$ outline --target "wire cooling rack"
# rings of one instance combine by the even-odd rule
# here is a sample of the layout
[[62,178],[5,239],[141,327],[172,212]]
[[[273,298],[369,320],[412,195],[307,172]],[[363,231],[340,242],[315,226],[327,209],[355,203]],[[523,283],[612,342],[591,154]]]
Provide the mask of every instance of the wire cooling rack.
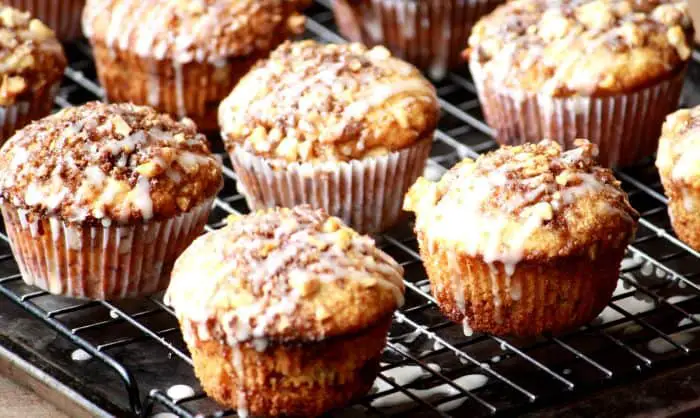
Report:
[[[614,297],[600,317],[588,325],[567,334],[526,339],[503,338],[482,334],[465,337],[460,326],[447,321],[440,313],[432,295],[417,250],[416,240],[407,224],[378,239],[383,249],[398,260],[406,270],[407,297],[405,306],[396,313],[378,379],[369,395],[343,410],[331,412],[330,416],[477,416],[535,411],[563,400],[573,400],[612,385],[638,380],[675,365],[697,363],[700,359],[694,333],[700,326],[700,255],[675,237],[669,223],[665,198],[651,160],[637,166],[616,173],[642,216],[638,235],[629,249]],[[68,383],[105,410],[121,416],[235,416],[234,410],[222,410],[202,392],[192,371],[191,361],[171,310],[162,303],[162,294],[144,300],[115,303],[79,301],[55,297],[23,284],[3,230],[0,237],[0,293],[64,338],[62,348],[53,350],[51,362],[59,365]],[[473,85],[465,69],[437,84],[443,115],[426,175],[436,178],[463,157],[474,157],[496,147],[489,128],[484,122]],[[90,49],[83,41],[67,47],[71,64],[55,104],[65,107],[103,98],[103,91],[96,81]],[[227,214],[247,211],[243,197],[236,192],[235,176],[216,138],[214,147],[226,160],[224,189],[217,201],[207,229],[219,228]],[[309,9],[306,37],[340,43],[327,0],[319,0]]]

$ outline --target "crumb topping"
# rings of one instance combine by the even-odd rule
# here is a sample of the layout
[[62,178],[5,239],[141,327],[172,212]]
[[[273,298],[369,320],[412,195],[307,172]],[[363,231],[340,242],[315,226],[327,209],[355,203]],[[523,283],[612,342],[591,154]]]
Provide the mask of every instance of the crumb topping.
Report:
[[231,57],[249,55],[257,51],[268,51],[274,47],[280,34],[287,33],[291,36],[303,32],[305,19],[298,11],[309,4],[309,0],[94,0],[88,0],[83,15],[83,27],[85,35],[94,42],[99,42],[111,47],[132,51],[141,56],[154,57],[159,60],[170,59],[182,64],[194,61],[220,63]]
[[56,38],[54,32],[40,21],[31,17],[29,13],[21,12],[13,8],[0,4],[0,106],[6,106],[31,97],[32,93],[52,86],[59,81],[66,66],[66,62],[61,45]]
[[287,42],[272,53],[269,59],[258,64],[237,86],[231,94],[220,106],[219,119],[223,137],[230,152],[237,147],[284,163],[326,161],[347,161],[396,151],[432,135],[440,113],[434,88],[415,67],[396,58],[384,47],[367,48],[360,44],[326,45],[310,41],[293,43]]
[[691,109],[682,109],[668,115],[662,131],[658,149],[656,165],[662,174],[666,178],[684,182],[690,185],[700,187],[700,140],[700,105]]
[[[625,244],[634,229],[638,215],[630,205],[624,192],[610,170],[599,166],[595,162],[597,148],[587,141],[577,140],[577,148],[563,153],[559,144],[549,141],[513,147],[503,147],[474,161],[467,159],[458,164],[437,183],[432,183],[422,178],[410,189],[403,208],[416,212],[416,229],[435,239],[446,239],[454,242],[472,255],[481,254],[486,262],[500,261],[511,268],[524,258],[531,257],[564,255],[580,249],[587,243],[593,243],[598,239],[616,239]],[[620,223],[624,225],[621,236],[607,237]]]
[[403,269],[385,253],[377,249],[373,240],[356,232],[321,210],[314,210],[306,205],[291,209],[279,208],[231,218],[226,227],[199,238],[176,262],[166,299],[174,308],[182,323],[194,327],[191,331],[201,339],[218,338],[232,345],[253,340],[315,340],[360,330],[389,314],[403,303]]
[[498,8],[475,26],[469,41],[470,61],[484,71],[486,79],[495,85],[564,97],[577,94],[613,94],[642,87],[678,72],[688,61],[691,54],[694,31],[686,0],[513,0]]
[[0,152],[0,196],[15,206],[36,214],[58,216],[69,222],[101,222],[106,225],[116,222],[122,224],[153,219],[168,218],[191,209],[216,195],[222,186],[221,164],[210,152],[206,138],[197,132],[193,122],[187,119],[178,122],[149,108],[126,104],[107,104],[93,102],[79,107],[68,108],[25,127],[8,140]]

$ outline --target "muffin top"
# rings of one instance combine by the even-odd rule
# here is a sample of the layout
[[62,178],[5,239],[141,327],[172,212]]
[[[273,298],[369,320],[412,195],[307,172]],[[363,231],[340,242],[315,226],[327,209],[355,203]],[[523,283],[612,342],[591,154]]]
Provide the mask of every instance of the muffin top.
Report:
[[309,4],[309,0],[87,0],[83,15],[83,31],[91,41],[134,52],[139,56],[173,60],[180,63],[196,62],[224,62],[230,57],[250,55],[258,51],[270,51],[285,34],[300,34],[304,28],[304,17],[297,11]]
[[185,337],[191,339],[196,331],[199,339],[220,339],[232,345],[249,341],[314,341],[338,335],[345,335],[365,329],[390,314],[403,303],[403,268],[378,248],[370,237],[360,235],[323,211],[301,206],[291,209],[279,208],[231,218],[227,226],[198,238],[176,261],[165,300],[173,307],[185,330]]
[[690,58],[693,38],[693,28],[686,0],[513,0],[498,8],[475,26],[469,41],[471,62],[482,67],[484,74],[480,77],[492,80],[494,85],[532,92],[539,92],[558,97],[577,95],[607,95],[630,91],[645,87],[678,72]]
[[215,196],[222,186],[221,163],[210,153],[207,139],[197,132],[193,122],[186,119],[178,122],[149,108],[126,104],[107,104],[93,102],[79,107],[68,108],[31,124],[20,130],[0,148],[0,196],[15,206],[28,211],[32,214],[57,216],[69,222],[110,224],[114,221],[121,224],[167,218],[186,212],[202,202]]
[[29,13],[21,12],[13,8],[0,4],[0,106],[7,106],[24,99],[30,99],[33,92],[49,88],[60,80],[67,63],[61,45],[56,38],[54,32],[40,21],[31,17]]
[[394,57],[383,47],[368,49],[360,44],[320,44],[313,41],[303,41],[294,43],[286,42],[272,53],[269,59],[260,63],[244,77],[219,108],[219,121],[229,152],[238,147],[283,164],[294,162],[346,161],[385,154],[404,148],[422,139],[432,137],[439,115],[439,109],[434,88],[415,67]]
[[700,106],[690,109],[682,109],[667,116],[660,139],[656,164],[663,177],[686,183],[691,186],[700,187],[700,140]]
[[596,165],[594,159],[598,149],[587,141],[577,140],[578,148],[563,153],[559,144],[549,141],[513,147],[505,147],[480,157],[475,161],[467,159],[455,166],[436,184],[422,178],[409,190],[404,205],[405,209],[416,212],[416,230],[430,240],[444,240],[473,256],[482,256],[485,262],[500,261],[511,268],[521,260],[531,260],[580,254],[588,250],[590,246],[600,240],[625,245],[635,229],[638,215],[630,205],[624,192],[610,170]]

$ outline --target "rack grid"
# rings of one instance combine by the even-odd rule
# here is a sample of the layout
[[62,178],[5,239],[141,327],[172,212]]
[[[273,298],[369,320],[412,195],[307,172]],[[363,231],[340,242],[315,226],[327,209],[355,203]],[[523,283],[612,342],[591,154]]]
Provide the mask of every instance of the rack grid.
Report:
[[[395,315],[379,377],[372,392],[344,410],[332,412],[330,416],[459,416],[466,411],[473,416],[529,412],[566,400],[576,399],[606,387],[643,378],[673,365],[698,363],[699,346],[693,334],[700,326],[700,254],[677,239],[670,226],[665,197],[651,159],[616,173],[641,216],[638,234],[628,251],[613,299],[600,317],[588,325],[566,334],[528,339],[505,338],[482,334],[465,337],[460,326],[449,322],[440,314],[420,261],[416,241],[408,224],[377,238],[382,248],[401,263],[406,271],[406,305]],[[222,410],[200,390],[191,368],[191,362],[171,309],[163,304],[161,294],[142,300],[116,303],[62,299],[23,284],[3,230],[0,234],[0,293],[46,324],[94,360],[86,368],[101,366],[121,382],[118,399],[102,400],[115,405],[125,414],[147,416],[167,412],[182,417],[207,416],[215,417],[236,416],[235,410]],[[491,130],[484,122],[474,87],[466,70],[454,73],[436,84],[443,112],[426,175],[436,178],[463,157],[475,157],[496,147]],[[89,46],[83,40],[67,47],[70,63],[56,104],[58,108],[104,99],[103,89],[97,84]],[[207,230],[219,228],[227,214],[248,212],[243,197],[235,191],[236,177],[220,145],[214,147],[225,160],[225,188],[217,199]],[[144,350],[168,357],[174,370],[185,370],[181,381],[158,380],[158,384],[145,387],[141,364],[128,360]],[[330,0],[317,0],[308,12],[306,37],[340,43],[330,8]],[[167,389],[178,382],[195,388],[194,393],[182,398]]]

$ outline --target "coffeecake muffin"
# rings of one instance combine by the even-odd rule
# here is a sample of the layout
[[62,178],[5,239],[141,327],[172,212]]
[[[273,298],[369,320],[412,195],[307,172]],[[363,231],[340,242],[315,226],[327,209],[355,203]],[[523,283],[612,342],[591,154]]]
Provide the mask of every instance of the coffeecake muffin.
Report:
[[461,53],[467,42],[473,26],[477,20],[491,11],[506,0],[334,0],[333,5],[334,13],[341,34],[349,40],[370,45],[385,45],[396,55],[427,71],[430,76],[437,79],[443,78],[449,70],[462,64]]
[[67,63],[62,48],[53,31],[40,21],[31,17],[29,13],[21,12],[0,3],[0,144],[17,130],[33,120],[41,118],[50,113]]
[[226,227],[198,238],[177,260],[165,299],[174,309],[193,360],[196,374],[208,395],[223,404],[237,409],[239,416],[317,416],[366,393],[374,381],[393,311],[403,304],[404,289],[401,266],[377,248],[371,238],[360,235],[323,211],[302,207],[267,209],[247,216],[232,217]]
[[635,231],[638,217],[611,171],[597,166],[593,159],[598,150],[587,141],[577,142],[578,148],[563,153],[558,143],[543,141],[539,143],[512,147],[506,146],[475,161],[467,159],[455,166],[436,184],[422,178],[412,187],[405,200],[405,208],[416,213],[416,229],[421,253],[431,284],[432,292],[445,315],[455,322],[463,322],[466,334],[479,331],[502,335],[532,336],[546,332],[558,332],[581,325],[591,320],[604,308],[616,286],[621,262],[627,245]]
[[665,192],[669,199],[669,213],[673,228],[680,239],[696,250],[700,251],[700,220],[697,213],[700,208],[700,106],[690,109],[683,109],[669,115],[664,125],[659,145],[656,162]]
[[16,133],[0,150],[0,204],[11,246],[24,281],[58,295],[99,299],[115,299],[148,294],[166,288],[174,260],[201,232],[210,212],[213,200],[223,183],[220,162],[210,153],[206,137],[197,133],[193,121],[178,122],[149,108],[125,104],[109,105],[95,102],[79,107],[66,109],[31,124]]
[[55,31],[57,37],[61,40],[67,41],[78,38],[82,35],[81,24],[81,14],[86,0],[2,0],[5,4],[30,13],[35,16]]
[[284,40],[303,31],[305,18],[297,12],[310,0],[110,0],[87,0],[83,18],[83,30],[93,46],[99,78],[110,101],[148,105],[175,116],[192,118],[203,131],[217,131],[217,109],[220,102],[257,60],[265,57]]
[[439,113],[435,89],[413,66],[395,58],[384,47],[366,48],[360,44],[326,45],[310,41],[283,44],[265,61],[258,64],[221,104],[219,117],[223,138],[239,180],[239,187],[253,210],[280,206],[291,207],[306,203],[329,212],[362,233],[382,232],[397,222],[401,214],[401,200],[408,188],[422,172],[428,158]]
[[609,166],[630,164],[655,153],[664,118],[677,107],[687,65],[690,59],[694,31],[686,2],[682,0],[637,1],[633,0],[513,0],[498,8],[475,26],[469,41],[469,64],[480,97],[487,122],[496,130],[497,140],[502,144],[517,144],[538,141],[542,138],[556,138],[564,148],[572,148],[575,138],[584,137],[599,145],[601,164]]

